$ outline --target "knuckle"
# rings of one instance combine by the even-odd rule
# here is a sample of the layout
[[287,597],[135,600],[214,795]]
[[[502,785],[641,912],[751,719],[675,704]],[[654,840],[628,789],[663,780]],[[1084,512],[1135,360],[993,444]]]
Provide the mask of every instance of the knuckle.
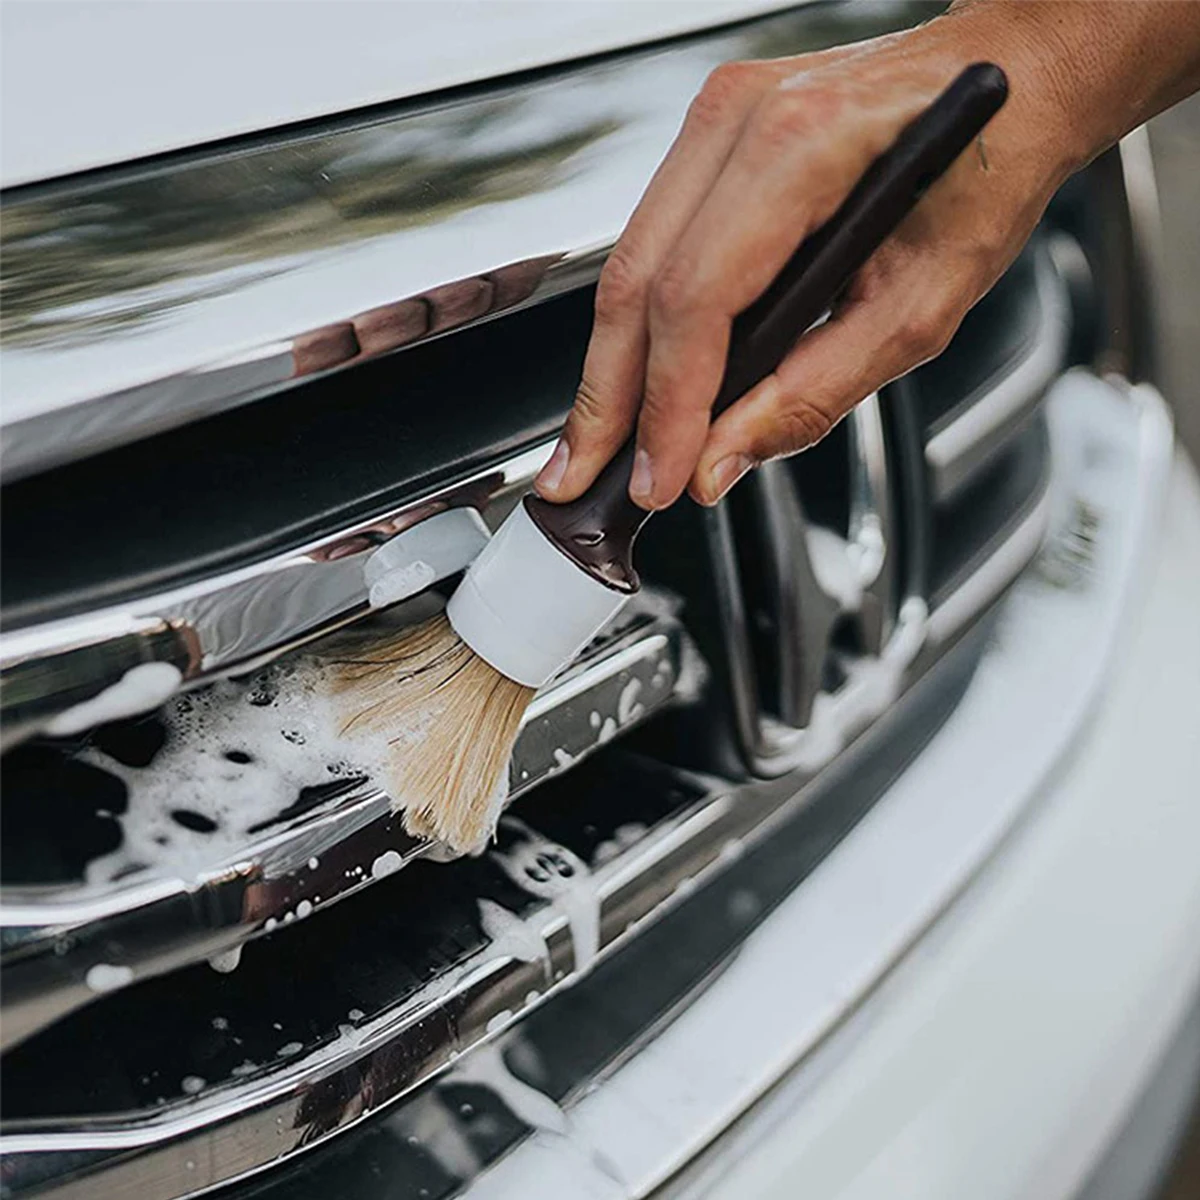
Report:
[[727,119],[730,113],[740,108],[746,96],[755,86],[759,70],[756,64],[738,61],[723,64],[712,70],[689,107],[686,124],[703,127],[718,125]]
[[578,387],[571,416],[572,423],[578,428],[593,429],[604,424],[607,417],[607,406],[602,395],[592,380],[584,376]]
[[616,323],[641,310],[645,301],[647,282],[644,271],[637,265],[633,254],[622,245],[618,245],[609,256],[600,274],[595,299],[596,319],[602,323]]
[[827,128],[832,116],[829,100],[811,89],[777,90],[759,105],[753,120],[753,132],[756,142],[765,153],[774,156],[795,147],[798,143],[816,141]]
[[952,314],[941,305],[921,311],[909,317],[902,327],[899,335],[900,353],[911,368],[938,356],[945,349],[954,333],[957,323]]
[[832,429],[833,421],[829,416],[808,401],[797,398],[779,413],[778,432],[782,445],[782,453],[786,455],[803,450],[820,441]]
[[692,269],[686,261],[676,258],[666,265],[651,284],[649,301],[652,320],[656,323],[672,323],[695,307],[698,297]]

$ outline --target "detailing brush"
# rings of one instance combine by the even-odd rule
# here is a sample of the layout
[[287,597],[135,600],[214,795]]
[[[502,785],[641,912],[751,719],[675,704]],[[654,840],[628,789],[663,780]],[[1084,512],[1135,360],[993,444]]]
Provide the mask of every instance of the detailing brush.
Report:
[[[524,711],[536,690],[577,653],[640,586],[631,555],[636,536],[650,515],[627,496],[635,448],[632,436],[584,495],[558,506],[530,494],[515,509],[475,559],[442,615],[343,665],[341,678],[348,736],[370,727],[390,740],[385,781],[411,832],[440,840],[462,853],[482,846],[492,833],[507,791],[506,768]],[[715,416],[776,368],[800,336],[825,314],[849,280],[1002,106],[1007,96],[1006,76],[998,66],[981,62],[965,69],[868,169],[834,216],[805,240],[766,292],[734,321],[725,375],[712,411]]]

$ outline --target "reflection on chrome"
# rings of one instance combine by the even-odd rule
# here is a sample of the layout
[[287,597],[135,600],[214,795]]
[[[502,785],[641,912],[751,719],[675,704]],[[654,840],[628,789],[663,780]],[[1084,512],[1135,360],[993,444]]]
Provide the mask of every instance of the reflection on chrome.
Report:
[[154,165],[108,171],[67,183],[19,188],[6,197],[0,256],[3,277],[4,473],[8,479],[245,402],[302,377],[392,349],[587,283],[595,274],[709,70],[731,58],[788,54],[913,23],[914,5],[818,7],[446,101],[435,107],[399,106],[393,114],[235,149],[188,153]]

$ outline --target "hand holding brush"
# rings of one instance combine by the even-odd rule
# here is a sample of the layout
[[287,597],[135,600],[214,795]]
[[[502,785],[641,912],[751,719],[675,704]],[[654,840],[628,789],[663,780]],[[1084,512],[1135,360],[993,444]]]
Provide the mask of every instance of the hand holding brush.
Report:
[[[637,451],[630,436],[582,495],[563,505],[532,495],[520,503],[470,567],[444,614],[368,651],[341,668],[341,701],[347,733],[370,729],[390,740],[386,784],[411,833],[440,840],[457,851],[475,850],[492,835],[507,789],[506,766],[526,708],[536,690],[577,653],[640,585],[632,559],[634,540],[652,512],[629,496]],[[889,148],[858,166],[859,179],[828,220],[807,237],[782,269],[732,325],[721,386],[710,410],[714,418],[774,371],[804,333],[824,316],[856,273],[1003,105],[1008,91],[1004,73],[993,64],[970,65],[925,108],[903,113]]]

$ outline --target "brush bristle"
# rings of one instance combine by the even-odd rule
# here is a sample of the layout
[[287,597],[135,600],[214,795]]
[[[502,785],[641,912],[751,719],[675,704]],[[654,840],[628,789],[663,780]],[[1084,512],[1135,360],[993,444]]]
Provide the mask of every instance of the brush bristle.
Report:
[[521,721],[535,690],[502,676],[459,638],[443,614],[341,660],[335,683],[346,718],[340,732],[355,737],[373,734],[387,741],[384,782],[397,808],[403,808],[405,828],[416,836],[436,839],[463,853],[477,850],[493,835],[508,790],[507,767]]

